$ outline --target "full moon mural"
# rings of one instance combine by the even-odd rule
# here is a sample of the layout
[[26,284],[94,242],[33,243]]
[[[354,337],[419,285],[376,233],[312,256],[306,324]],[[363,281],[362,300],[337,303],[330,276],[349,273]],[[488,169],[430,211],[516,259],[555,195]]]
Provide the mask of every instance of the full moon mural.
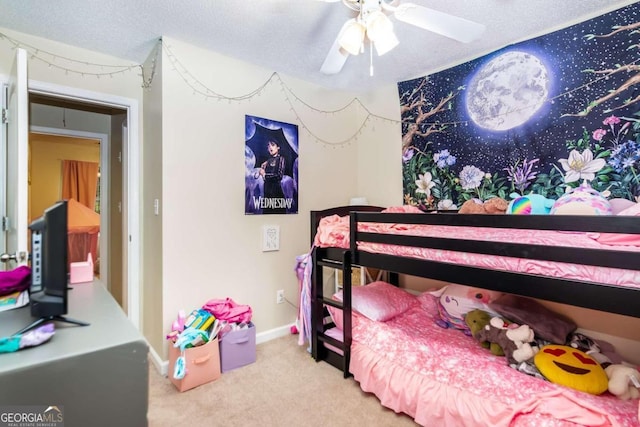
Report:
[[493,59],[480,69],[471,79],[466,96],[467,109],[471,119],[478,125],[486,129],[497,131],[502,131],[514,128],[524,123],[544,104],[549,92],[549,74],[543,63],[536,57],[528,53],[517,51],[510,51]]
[[401,113],[402,139],[403,202],[425,209],[455,209],[471,199],[487,200],[496,196],[509,200],[515,194],[538,194],[554,200],[564,195],[568,187],[578,186],[577,181],[566,181],[567,173],[563,161],[584,152],[586,157],[606,161],[589,183],[596,190],[610,192],[609,198],[640,199],[640,96],[640,65],[637,58],[640,45],[640,1],[628,6],[538,37],[512,44],[485,55],[432,74],[398,83]]

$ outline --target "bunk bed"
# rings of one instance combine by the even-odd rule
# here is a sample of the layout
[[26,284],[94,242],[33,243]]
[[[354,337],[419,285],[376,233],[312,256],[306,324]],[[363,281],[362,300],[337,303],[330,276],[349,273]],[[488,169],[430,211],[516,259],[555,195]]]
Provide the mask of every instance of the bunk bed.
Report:
[[[406,320],[401,317],[388,322],[373,322],[352,309],[351,271],[353,266],[378,268],[390,272],[389,282],[398,285],[398,274],[405,274],[577,306],[634,317],[640,317],[640,246],[600,245],[597,236],[630,236],[640,241],[640,218],[629,216],[478,215],[451,213],[401,213],[402,209],[387,209],[371,206],[346,206],[311,212],[311,355],[317,361],[324,360],[341,370],[345,378],[353,374],[364,390],[375,393],[384,405],[398,412],[406,412],[422,425],[482,425],[488,421],[470,416],[475,410],[496,416],[490,424],[515,425],[639,425],[638,402],[621,402],[614,396],[594,396],[579,392],[565,392],[562,387],[539,380],[538,398],[529,401],[526,412],[513,401],[503,405],[491,399],[475,401],[482,409],[464,407],[478,397],[462,388],[474,387],[469,378],[447,369],[433,368],[447,378],[442,384],[399,364],[400,356],[370,355],[377,349],[389,348],[387,343],[372,342],[378,334],[370,331],[377,329],[385,339],[421,340],[425,335],[460,346],[475,357],[485,358],[478,345],[458,331],[430,328],[415,331],[407,330],[406,324],[432,314],[435,301],[428,295],[420,295],[416,307],[406,311]],[[324,267],[341,269],[343,279],[342,302],[324,293]],[[520,383],[522,377],[529,377],[504,365],[501,373],[511,385],[495,396],[514,390],[528,397],[522,389],[532,388],[528,382]],[[322,229],[322,222],[339,217],[342,225],[337,237],[323,239],[328,232]],[[577,413],[554,416],[548,414],[560,401],[571,402],[564,407],[578,409]],[[580,418],[589,407],[604,408],[590,420]],[[430,344],[415,344],[410,358],[421,358],[420,352]],[[421,397],[419,393],[434,393],[434,386],[448,398]],[[415,384],[407,386],[393,375],[409,377]],[[532,237],[531,242],[512,237],[522,232]],[[556,246],[554,236],[564,235],[562,246]],[[340,322],[334,321],[336,310],[341,311]],[[515,267],[507,261],[514,259],[522,261]],[[571,272],[558,278],[556,272],[565,270]],[[416,228],[436,231],[416,232]],[[532,262],[536,269],[525,267]]]

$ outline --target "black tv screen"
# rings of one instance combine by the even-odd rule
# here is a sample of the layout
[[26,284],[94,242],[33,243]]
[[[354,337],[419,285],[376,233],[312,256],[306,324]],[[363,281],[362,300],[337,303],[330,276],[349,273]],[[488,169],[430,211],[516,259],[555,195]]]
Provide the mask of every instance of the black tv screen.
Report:
[[67,292],[68,282],[67,270],[68,266],[67,259],[68,223],[67,200],[58,202],[46,209],[41,217],[32,222],[30,226],[32,233],[32,279],[30,300],[32,317],[40,317],[59,316],[67,313]]
[[30,292],[30,302],[31,316],[39,318],[30,325],[18,331],[15,335],[24,333],[48,321],[58,321],[87,327],[88,323],[64,317],[67,312],[68,306],[68,213],[67,200],[57,202],[46,209],[41,217],[33,221],[29,227],[32,233],[31,266],[32,270]]

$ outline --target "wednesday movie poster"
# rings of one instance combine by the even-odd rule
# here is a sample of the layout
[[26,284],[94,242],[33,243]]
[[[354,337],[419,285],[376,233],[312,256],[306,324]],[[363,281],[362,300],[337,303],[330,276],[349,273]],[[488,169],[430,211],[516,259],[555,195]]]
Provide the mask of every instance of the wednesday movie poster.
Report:
[[298,125],[291,124],[253,116],[245,115],[245,215],[274,214],[298,214]]

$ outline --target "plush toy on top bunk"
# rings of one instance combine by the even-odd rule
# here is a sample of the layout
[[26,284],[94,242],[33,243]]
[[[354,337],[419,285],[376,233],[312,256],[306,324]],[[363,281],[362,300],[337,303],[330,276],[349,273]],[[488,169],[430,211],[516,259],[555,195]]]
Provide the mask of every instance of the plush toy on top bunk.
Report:
[[493,197],[483,202],[482,200],[474,198],[464,202],[459,211],[460,214],[504,214],[507,209],[508,202],[500,197]]
[[465,334],[471,336],[471,330],[465,322],[464,318],[467,313],[475,309],[480,309],[489,313],[493,316],[499,315],[489,308],[489,303],[499,297],[501,293],[484,289],[471,287],[457,284],[450,284],[430,293],[439,299],[437,304],[439,317],[436,321],[437,325],[443,328],[453,328],[462,330]]
[[555,201],[538,194],[519,195],[518,193],[509,194],[512,199],[509,203],[506,212],[507,214],[522,215],[545,215],[549,213]]
[[555,201],[550,211],[551,215],[612,215],[613,213],[611,205],[609,201],[605,196],[607,192],[601,193],[592,188],[586,180],[576,188],[569,188],[566,193]]

